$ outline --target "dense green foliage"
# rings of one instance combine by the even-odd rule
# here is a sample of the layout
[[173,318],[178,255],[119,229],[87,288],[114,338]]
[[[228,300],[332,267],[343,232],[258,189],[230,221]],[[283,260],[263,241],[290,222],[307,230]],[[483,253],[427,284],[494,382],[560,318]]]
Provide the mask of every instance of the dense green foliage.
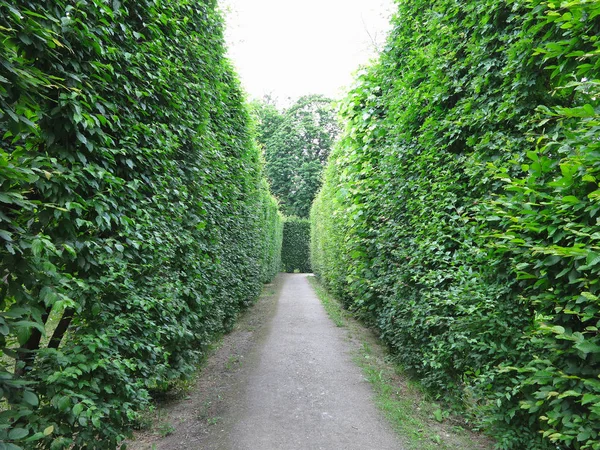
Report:
[[406,369],[417,373],[429,388],[468,407],[504,449],[600,449],[600,328],[599,279],[600,262],[598,206],[600,66],[600,1],[561,3],[488,0],[473,2],[412,0],[399,3],[389,42],[378,62],[364,71],[341,109],[347,128],[326,169],[324,185],[312,208],[312,270],[349,306],[376,324]]
[[284,219],[279,209],[279,205],[277,201],[269,192],[267,180],[263,179],[261,183],[260,196],[263,204],[258,206],[258,210],[264,215],[259,218],[258,229],[262,231],[262,236],[259,236],[259,241],[262,247],[262,253],[260,262],[260,266],[262,270],[262,283],[270,283],[280,271],[282,264],[281,260],[283,235]]
[[310,259],[310,220],[291,216],[293,217],[285,217],[283,232],[282,257],[281,255],[283,270],[288,273],[295,273],[293,272],[307,273],[311,272]]
[[0,204],[0,398],[0,441],[2,448],[107,449],[118,447],[152,390],[164,389],[170,381],[190,373],[214,336],[231,326],[239,310],[258,296],[262,285],[279,267],[282,222],[263,176],[261,159],[249,127],[249,117],[235,76],[224,54],[222,27],[215,0],[132,1],[80,0],[0,0]]
[[266,171],[270,184],[272,193],[279,199],[283,213],[290,216],[308,217],[312,202],[321,185],[322,173],[331,149],[339,131],[331,100],[317,95],[303,96],[284,112],[279,112],[273,104],[266,102],[254,102],[254,109],[258,125],[258,140],[263,148],[266,161]]

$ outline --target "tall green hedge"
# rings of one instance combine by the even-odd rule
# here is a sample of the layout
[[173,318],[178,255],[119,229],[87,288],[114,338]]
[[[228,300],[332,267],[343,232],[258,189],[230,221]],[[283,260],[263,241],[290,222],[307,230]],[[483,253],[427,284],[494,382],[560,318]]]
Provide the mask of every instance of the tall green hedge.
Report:
[[312,266],[316,274],[351,308],[373,321],[407,370],[419,375],[427,387],[471,411],[503,449],[600,449],[600,344],[598,214],[600,67],[600,2],[575,1],[562,3],[486,0],[475,2],[410,0],[399,3],[388,44],[378,61],[363,72],[341,109],[347,129],[326,170],[324,186],[312,207]]
[[0,249],[0,440],[2,448],[107,449],[119,447],[141,408],[149,402],[149,393],[194,370],[212,336],[230,328],[239,310],[258,296],[262,284],[278,270],[282,226],[276,203],[268,191],[237,78],[225,57],[221,18],[216,11],[216,0],[77,0],[0,0]]
[[282,262],[283,270],[288,273],[300,272],[301,273],[307,273],[311,272],[310,259],[310,220],[292,216],[285,218],[283,230],[282,257]]
[[282,214],[279,209],[279,203],[272,195],[268,194],[270,192],[267,180],[263,179],[261,183],[262,197],[263,204],[259,209],[262,213],[261,222],[263,226],[261,240],[263,244],[263,250],[261,262],[262,274],[262,283],[269,283],[280,271],[282,263],[281,264],[284,219]]

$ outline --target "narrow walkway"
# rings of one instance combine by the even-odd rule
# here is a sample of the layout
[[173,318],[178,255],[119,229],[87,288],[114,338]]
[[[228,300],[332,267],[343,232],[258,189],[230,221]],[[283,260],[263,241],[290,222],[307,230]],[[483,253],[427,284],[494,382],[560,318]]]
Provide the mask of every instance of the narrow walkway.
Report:
[[305,274],[285,274],[276,314],[264,346],[260,349],[258,363],[250,374],[244,396],[235,408],[235,416],[228,434],[228,447],[233,450],[318,450],[400,450],[403,446],[373,404],[371,391],[360,370],[351,360],[349,345],[344,340],[344,332],[333,325],[309,284]]

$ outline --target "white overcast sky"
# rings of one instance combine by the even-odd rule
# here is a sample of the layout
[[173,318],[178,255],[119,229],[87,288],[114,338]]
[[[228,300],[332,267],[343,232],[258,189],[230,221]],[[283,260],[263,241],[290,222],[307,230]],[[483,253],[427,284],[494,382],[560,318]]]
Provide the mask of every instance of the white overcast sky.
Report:
[[388,29],[393,0],[220,0],[221,7],[225,12],[227,28],[226,34],[229,50],[228,54],[237,69],[243,84],[250,97],[259,98],[266,94],[271,94],[278,98],[280,104],[286,104],[305,94],[323,94],[337,99],[352,82],[354,72],[374,55],[374,44],[381,46]]

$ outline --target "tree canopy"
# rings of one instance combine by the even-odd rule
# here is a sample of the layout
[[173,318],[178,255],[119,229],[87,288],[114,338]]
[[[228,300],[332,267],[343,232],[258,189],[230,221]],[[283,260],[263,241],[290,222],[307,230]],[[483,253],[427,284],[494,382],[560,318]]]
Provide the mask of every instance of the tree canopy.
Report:
[[311,204],[321,185],[322,172],[334,142],[339,132],[336,116],[331,100],[319,95],[303,96],[290,107],[281,112],[269,101],[254,102],[254,113],[257,120],[257,138],[263,149],[266,162],[266,173],[270,183],[272,193],[279,199],[282,210],[286,215],[308,218]]

